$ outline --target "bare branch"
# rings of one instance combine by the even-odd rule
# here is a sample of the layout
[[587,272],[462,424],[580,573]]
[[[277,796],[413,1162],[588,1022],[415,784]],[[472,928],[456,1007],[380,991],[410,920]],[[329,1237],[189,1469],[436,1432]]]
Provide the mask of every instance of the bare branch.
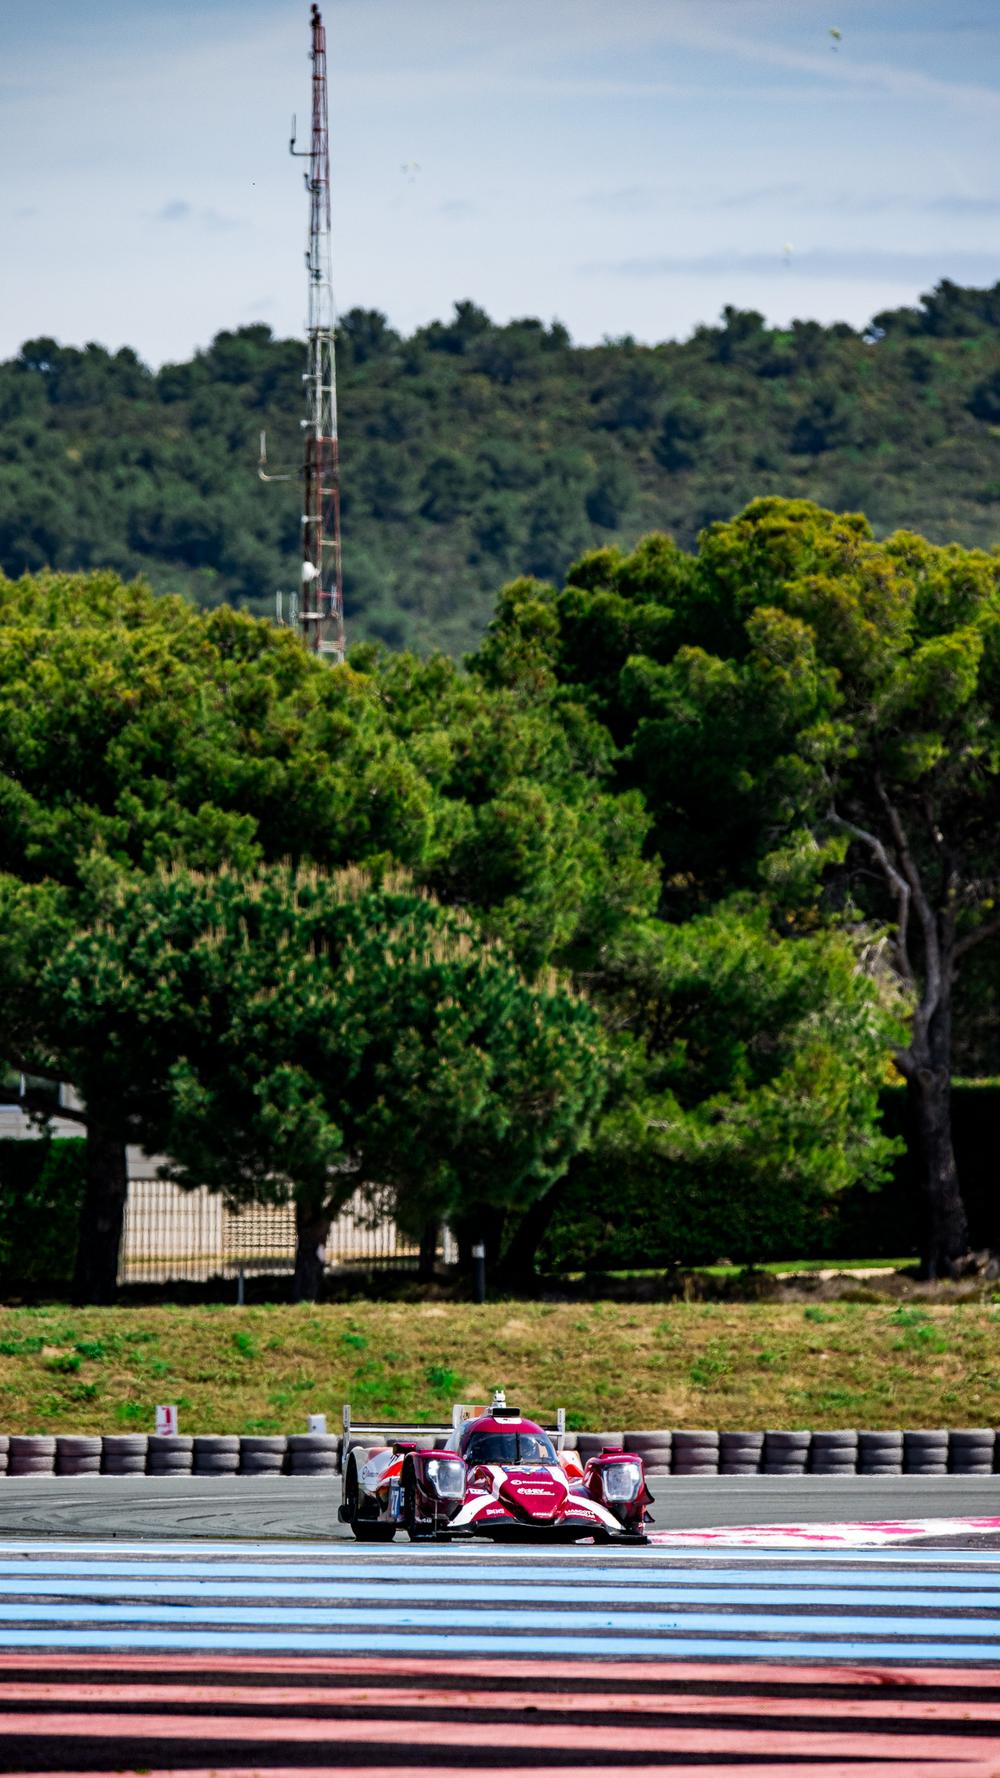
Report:
[[895,895],[897,903],[897,931],[895,943],[900,973],[908,983],[915,986],[915,977],[908,949],[908,928],[911,893],[910,885],[894,864],[885,845],[879,837],[846,818],[831,806],[829,813],[830,820],[867,847],[878,865],[886,881]]
[[56,1102],[47,1094],[29,1088],[16,1094],[0,1095],[0,1104],[18,1107],[35,1117],[48,1122],[63,1120],[78,1124],[85,1129],[89,1126],[89,1117],[83,1110]]
[[979,945],[1000,934],[1000,917],[981,925],[965,935],[955,943],[952,955],[955,962]]
[[921,925],[924,943],[925,984],[920,1006],[915,1016],[926,1029],[941,1000],[943,984],[940,938],[935,914],[928,899],[899,813],[886,791],[880,775],[877,771],[874,780],[876,791],[888,819],[903,873],[909,886]]

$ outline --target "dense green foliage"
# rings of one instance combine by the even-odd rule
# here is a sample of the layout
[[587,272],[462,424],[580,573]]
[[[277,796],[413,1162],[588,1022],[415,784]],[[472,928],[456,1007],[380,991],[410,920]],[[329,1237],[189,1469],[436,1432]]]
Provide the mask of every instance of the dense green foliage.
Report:
[[551,979],[530,987],[506,952],[485,943],[468,915],[443,908],[396,875],[377,883],[356,869],[330,875],[278,865],[255,873],[171,871],[106,878],[93,888],[91,920],[81,925],[79,903],[35,889],[7,898],[3,911],[21,934],[38,1017],[59,1036],[58,1063],[92,1106],[151,1150],[170,1154],[181,1182],[221,1189],[232,1203],[283,1198],[290,1186],[322,1214],[339,1209],[358,1183],[396,1187],[400,1219],[417,1232],[428,1217],[458,1219],[485,1203],[517,1211],[565,1168],[600,1101],[603,1051],[597,1014]]
[[[889,1150],[877,1134],[875,1086],[897,1025],[843,936],[816,930],[787,943],[760,892],[673,921],[635,763],[595,685],[560,681],[558,595],[531,581],[510,588],[474,673],[360,646],[340,670],[307,656],[294,636],[226,609],[205,613],[104,573],[0,582],[0,1053],[28,1073],[71,1080],[83,1098],[89,1160],[77,1289],[107,1295],[124,1196],[123,1143],[171,1154],[184,1179],[212,1183],[238,1199],[291,1185],[300,1208],[300,1256],[315,1253],[338,1195],[360,1178],[393,1187],[406,1225],[447,1214],[516,1270],[529,1269],[561,1191],[581,1189],[585,1169],[688,1204],[689,1224],[738,1216],[745,1240],[758,1243],[790,1206],[883,1174]],[[690,563],[655,542],[641,556]]]
[[84,1142],[74,1139],[54,1139],[47,1136],[35,1141],[0,1139],[0,1281],[19,1289],[66,1287],[73,1276],[79,1217],[84,1185]]
[[910,1006],[909,1028],[894,1057],[910,1088],[926,1204],[925,1253],[931,1266],[952,1266],[968,1249],[968,1232],[949,1129],[948,1090],[954,1063],[955,983],[998,952],[1000,881],[995,839],[1000,815],[1000,556],[898,533],[879,544],[862,515],[834,515],[806,502],[763,499],[703,534],[697,557],[653,536],[626,557],[611,548],[588,554],[571,568],[563,590],[526,580],[508,587],[476,663],[491,685],[547,685],[550,696],[580,699],[618,744],[621,785],[642,790],[664,869],[661,914],[683,920],[738,888],[762,896],[786,935],[834,918],[851,925],[879,962],[881,929],[889,935],[880,969]]
[[[1000,485],[1000,286],[979,292],[944,283],[918,307],[879,315],[867,333],[805,321],[774,331],[754,312],[730,309],[687,341],[644,348],[627,339],[576,349],[563,328],[526,320],[499,327],[471,303],[403,340],[378,313],[354,310],[342,319],[338,345],[344,458],[346,600],[351,637],[458,653],[477,642],[491,614],[496,587],[514,573],[556,577],[583,549],[665,529],[690,548],[702,527],[771,492],[867,512],[878,535],[915,523],[930,540],[993,547]],[[183,591],[205,606],[227,600],[270,613],[275,587],[296,585],[300,505],[293,487],[263,487],[254,476],[258,434],[266,426],[271,459],[296,466],[303,348],[257,325],[221,334],[191,361],[152,372],[129,350],[78,349],[39,338],[0,368],[0,568],[14,576],[46,566],[147,573],[159,592]]]
[[613,945],[598,997],[610,1018],[628,1029],[640,1047],[589,1148],[573,1169],[572,1191],[563,1193],[544,1251],[555,1266],[560,1248],[602,1256],[606,1263],[710,1263],[721,1253],[761,1259],[811,1251],[839,1195],[859,1182],[869,1191],[886,1179],[893,1143],[877,1129],[880,1072],[893,1027],[844,941],[826,929],[791,940],[777,936],[763,907],[734,902],[679,924],[651,922]]
[[[921,1195],[919,1160],[904,1088],[894,1084],[880,1093],[881,1134],[896,1146],[889,1172],[876,1184],[870,1171],[839,1191],[806,1193],[775,1194],[790,1216],[787,1224],[768,1216],[769,1191],[762,1191],[758,1215],[751,1221],[730,1217],[728,1199],[709,1190],[707,1203],[676,1189],[673,1167],[663,1168],[660,1189],[651,1193],[647,1180],[625,1181],[621,1199],[610,1203],[597,1164],[578,1169],[580,1188],[559,1205],[539,1254],[544,1270],[642,1269],[728,1260],[737,1265],[796,1259],[830,1260],[919,1258],[921,1229],[913,1210]],[[1000,1084],[996,1080],[957,1080],[952,1083],[953,1140],[974,1249],[1000,1251],[1000,1200],[998,1196],[997,1134],[1000,1129]],[[751,1200],[739,1199],[736,1210],[754,1209]]]

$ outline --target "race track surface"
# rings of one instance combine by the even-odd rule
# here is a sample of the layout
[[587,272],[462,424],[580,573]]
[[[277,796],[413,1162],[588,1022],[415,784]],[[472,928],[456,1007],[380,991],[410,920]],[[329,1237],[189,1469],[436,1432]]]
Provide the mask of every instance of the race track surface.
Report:
[[824,1773],[825,1778],[982,1778],[1000,1772],[1000,1550],[986,1548],[774,1549],[690,1548],[532,1550],[318,1542],[38,1538],[23,1533],[0,1540],[0,1770],[29,1773],[187,1772],[219,1775],[362,1771],[368,1778],[481,1768],[499,1778],[543,1772],[751,1772],[758,1778]]
[[[153,1537],[347,1538],[351,1536],[335,1519],[340,1497],[340,1478],[269,1477],[197,1478],[18,1478],[0,1477],[0,1537],[26,1534]],[[990,1514],[1000,1509],[1000,1477],[771,1477],[651,1478],[657,1529],[681,1529],[707,1525],[937,1517]]]

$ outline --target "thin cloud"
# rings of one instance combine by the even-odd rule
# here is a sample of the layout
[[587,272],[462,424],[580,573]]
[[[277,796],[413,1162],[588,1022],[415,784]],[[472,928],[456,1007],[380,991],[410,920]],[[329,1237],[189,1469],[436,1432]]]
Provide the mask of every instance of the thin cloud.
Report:
[[671,256],[626,259],[615,262],[592,262],[577,269],[584,274],[612,274],[627,278],[644,279],[682,276],[764,276],[785,279],[793,276],[851,281],[879,279],[917,280],[931,285],[946,276],[986,286],[1000,278],[1000,252],[909,253],[904,251],[851,249],[842,251],[825,249],[787,253],[777,247],[774,252],[747,254],[731,251],[687,257]]
[[860,215],[892,212],[960,216],[988,216],[1000,213],[1000,196],[963,194],[951,192],[927,193],[872,189],[826,192],[800,183],[784,182],[722,192],[662,186],[638,185],[585,193],[577,200],[581,206],[604,215],[647,214],[667,208],[701,213],[709,210],[734,211],[780,207],[814,214],[820,211]]
[[245,226],[240,220],[209,207],[197,209],[188,201],[180,199],[167,201],[154,215],[154,221],[171,225],[178,223],[194,223],[212,233],[228,232]]
[[696,24],[674,20],[665,25],[664,36],[689,48],[818,77],[843,86],[879,90],[893,96],[1000,111],[1000,90],[977,82],[950,81],[915,69],[857,59],[853,53],[835,56],[793,49],[762,36],[758,39],[741,38]]

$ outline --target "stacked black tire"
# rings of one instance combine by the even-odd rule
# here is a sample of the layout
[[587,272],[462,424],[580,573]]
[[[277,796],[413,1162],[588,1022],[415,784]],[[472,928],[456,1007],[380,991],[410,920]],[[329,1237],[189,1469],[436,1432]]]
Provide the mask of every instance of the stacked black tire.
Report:
[[10,1435],[8,1443],[8,1474],[12,1476],[51,1475],[55,1473],[56,1437],[35,1435]]
[[282,1475],[285,1466],[288,1440],[283,1436],[269,1435],[245,1435],[239,1439],[240,1455],[239,1469],[241,1474],[258,1476],[267,1475]]
[[671,1474],[672,1462],[672,1434],[668,1431],[647,1430],[625,1432],[623,1441],[625,1450],[642,1458],[645,1474],[652,1476]]
[[[575,1449],[584,1464],[608,1448],[638,1454],[651,1477],[839,1475],[848,1476],[985,1476],[1000,1473],[1000,1434],[992,1428],[815,1431],[775,1429],[766,1431],[657,1429],[573,1433],[566,1438],[567,1449]],[[0,1435],[0,1476],[188,1476],[283,1475],[332,1477],[341,1473],[342,1439],[324,1434],[160,1436],[124,1433],[107,1435]],[[441,1446],[442,1434],[428,1433],[408,1440],[423,1449]],[[368,1435],[359,1462],[373,1445],[384,1446],[393,1435],[382,1432]]]
[[800,1475],[805,1473],[808,1463],[811,1435],[808,1431],[766,1430],[764,1437],[763,1473],[775,1476]]
[[903,1473],[903,1433],[899,1431],[861,1430],[858,1434],[858,1474],[874,1476],[899,1475]]
[[831,1431],[816,1431],[811,1435],[808,1454],[808,1473],[831,1476],[856,1475],[858,1466],[859,1434],[852,1430],[835,1430]]
[[730,1430],[720,1432],[719,1457],[719,1473],[726,1475],[751,1475],[759,1473],[763,1462],[764,1432]]
[[102,1459],[101,1466],[103,1474],[119,1476],[144,1475],[146,1471],[148,1439],[145,1434],[106,1435],[102,1441]]
[[201,1435],[195,1437],[193,1443],[193,1474],[198,1475],[235,1475],[240,1469],[240,1437],[233,1435]]
[[98,1436],[62,1435],[56,1439],[56,1473],[61,1476],[100,1475],[102,1459],[102,1439]]
[[288,1437],[288,1472],[300,1476],[334,1475],[339,1473],[340,1440],[332,1435],[302,1434]]
[[954,1474],[981,1475],[993,1473],[996,1460],[996,1436],[992,1429],[953,1429],[949,1434],[949,1472]]
[[692,1477],[719,1474],[720,1433],[716,1430],[673,1430],[671,1437],[673,1456],[672,1473],[679,1476]]

